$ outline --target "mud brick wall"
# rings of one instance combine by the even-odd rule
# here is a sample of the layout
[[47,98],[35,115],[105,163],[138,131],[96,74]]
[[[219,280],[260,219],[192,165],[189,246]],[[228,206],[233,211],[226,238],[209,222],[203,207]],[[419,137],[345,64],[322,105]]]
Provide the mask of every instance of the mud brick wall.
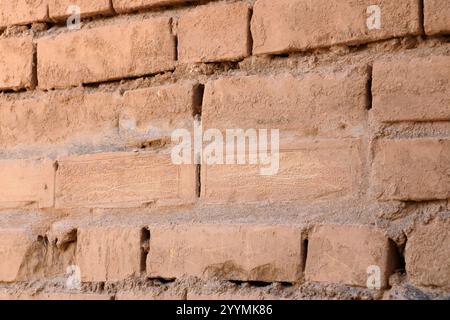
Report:
[[[0,299],[421,299],[450,297],[450,2],[446,0],[218,0],[0,0]],[[260,165],[248,162],[237,164],[174,163],[171,155],[176,144],[171,135],[179,128],[194,134],[194,122],[220,135],[230,129],[279,131],[278,170],[273,174],[260,174]],[[74,17],[67,7],[78,6],[81,21],[76,29],[66,22]]]

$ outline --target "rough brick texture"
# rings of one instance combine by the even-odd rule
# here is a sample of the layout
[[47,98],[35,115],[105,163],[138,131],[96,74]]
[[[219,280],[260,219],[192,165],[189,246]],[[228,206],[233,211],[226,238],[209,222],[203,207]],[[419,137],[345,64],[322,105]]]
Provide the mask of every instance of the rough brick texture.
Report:
[[9,38],[0,40],[0,90],[11,89],[20,89],[33,87],[33,71],[32,67],[33,61],[33,46],[31,37],[21,37],[19,38]]
[[126,12],[145,8],[149,8],[168,5],[176,5],[180,4],[193,2],[197,2],[199,0],[113,0],[114,8],[117,12]]
[[101,14],[108,14],[112,13],[111,0],[98,0],[94,1],[90,0],[48,0],[49,12],[50,18],[58,20],[67,18],[69,16],[74,14],[74,12],[70,10],[70,6],[78,6],[80,10],[81,17],[93,16]]
[[[394,37],[419,34],[420,28],[419,1],[415,0],[401,0],[397,1],[385,0],[373,1],[369,0],[355,1],[339,0],[335,1],[321,0],[312,1],[308,0],[257,0],[255,4],[252,22],[253,54],[272,54],[324,47],[341,44],[357,44]],[[367,12],[367,7],[377,4],[381,10],[381,29],[368,29],[366,20],[371,16]]]
[[350,285],[365,287],[367,286],[367,269],[371,266],[375,266],[379,267],[381,274],[380,283],[382,287],[387,287],[389,277],[394,271],[396,267],[397,257],[395,245],[391,244],[386,236],[380,231],[373,228],[357,226],[349,226],[327,225],[316,228],[309,239],[308,256],[305,273],[308,280],[333,283],[342,283]]
[[277,281],[294,282],[298,280],[301,274],[303,253],[301,229],[293,227],[277,226],[201,225],[181,225],[179,226],[150,226],[150,247],[147,259],[147,276],[155,278],[176,278],[184,275],[204,277],[217,277],[223,279],[249,281]]
[[0,0],[0,28],[12,25],[26,24],[37,21],[43,21],[47,20],[47,0]]
[[424,19],[425,31],[428,35],[445,34],[450,34],[450,2],[443,0],[424,0]]
[[102,27],[63,34],[57,36],[40,39],[37,46],[38,64],[38,76],[39,86],[44,89],[79,85],[83,83],[91,83],[155,73],[173,69],[175,56],[175,41],[171,33],[170,18],[156,18],[133,23]]

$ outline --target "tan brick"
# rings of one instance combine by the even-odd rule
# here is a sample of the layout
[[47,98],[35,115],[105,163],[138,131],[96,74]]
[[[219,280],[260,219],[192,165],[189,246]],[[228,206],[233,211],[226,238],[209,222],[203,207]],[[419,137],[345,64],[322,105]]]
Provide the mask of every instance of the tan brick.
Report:
[[82,283],[83,282],[120,281],[135,276],[139,276],[141,272],[141,231],[138,227],[118,226],[111,227],[85,227],[78,229],[77,236],[76,262],[80,269]]
[[0,40],[0,90],[6,90],[11,89],[15,90],[25,88],[29,88],[33,87],[33,50],[32,38],[27,36],[18,38],[18,37],[3,39]]
[[81,17],[86,17],[98,15],[103,14],[108,14],[113,12],[112,7],[109,0],[94,0],[96,1],[88,0],[48,0],[49,12],[50,18],[57,20],[64,19],[73,14],[74,13],[68,10],[70,6],[78,6],[80,10]]
[[166,138],[171,136],[173,130],[183,128],[192,130],[193,127],[194,115],[200,113],[201,95],[201,91],[196,82],[184,82],[184,83],[127,91],[124,95],[124,105],[121,111],[120,122],[120,130],[122,135],[134,139],[145,141],[151,139]]
[[[275,54],[324,47],[341,44],[360,44],[378,40],[409,35],[416,35],[420,33],[421,29],[418,0],[361,0],[357,1],[339,0],[335,1],[323,0],[256,0],[254,7],[252,22],[253,48],[253,54]],[[371,15],[367,13],[367,8],[372,5],[378,5],[381,10],[381,28],[369,30],[367,20]]]
[[118,111],[121,101],[119,93],[87,93],[83,88],[67,91],[56,91],[37,96],[33,98],[11,100],[4,98],[0,99],[0,146],[5,148],[14,147],[27,147],[33,144],[57,144],[77,140],[84,143],[92,143],[105,141],[107,136],[117,131]]
[[0,0],[0,28],[12,25],[26,24],[37,21],[45,21],[47,18],[47,0]]
[[246,202],[313,201],[355,197],[360,187],[361,165],[359,140],[319,140],[307,141],[299,141],[293,150],[279,152],[279,167],[276,171],[276,158],[272,160],[273,166],[268,175],[263,175],[262,168],[267,169],[271,168],[271,164],[241,165],[231,164],[227,165],[213,164],[203,165],[201,170],[202,180],[202,198],[211,203],[241,203]]
[[372,173],[372,187],[373,193],[378,199],[385,200],[424,201],[426,200],[450,199],[450,140],[446,139],[426,138],[422,139],[380,140],[375,151],[375,156]]
[[33,240],[24,228],[0,228],[0,281],[5,282],[24,281],[23,267],[26,265],[26,259],[31,260],[32,256],[29,256],[34,238]]
[[300,228],[285,226],[222,225],[194,225],[150,226],[150,249],[147,258],[147,275],[151,278],[176,278],[184,276],[211,277],[217,277],[221,279],[249,281],[250,280],[271,282],[276,281],[294,282],[299,280],[302,270],[302,258],[304,254],[302,244],[302,233]]
[[394,272],[398,262],[396,249],[394,244],[386,237],[382,231],[371,227],[361,226],[351,226],[325,225],[316,227],[309,239],[308,246],[308,255],[306,265],[305,275],[307,280],[312,281],[343,284],[366,287],[368,278],[368,267],[373,266],[379,267],[381,272],[380,275],[381,287],[384,288],[388,285],[389,276]]
[[250,39],[249,26],[250,12],[247,4],[241,2],[237,3],[224,4],[201,7],[181,17],[178,24],[178,55],[181,62],[188,63],[239,60],[250,55]]
[[175,40],[171,33],[171,23],[169,18],[155,18],[139,22],[125,23],[61,34],[54,37],[48,37],[38,40],[37,52],[38,58],[38,75],[39,87],[46,89],[80,85],[82,83],[91,83],[156,73],[173,69],[175,56]]
[[[367,115],[367,90],[368,76],[366,70],[353,69],[340,72],[329,72],[325,74],[312,73],[301,77],[285,74],[273,76],[254,76],[225,78],[206,83],[202,115],[202,121],[204,129],[215,128],[223,130],[228,128],[257,129],[279,129],[282,140],[292,140],[292,136],[306,136],[339,137],[360,136],[364,131]],[[282,144],[282,148],[287,146]]]
[[416,225],[412,232],[408,236],[405,253],[406,267],[406,272],[411,282],[417,286],[436,287],[450,289],[450,218],[440,217],[430,223],[423,225]]
[[180,4],[185,3],[198,2],[198,0],[113,0],[114,9],[120,13],[132,11],[141,9],[146,8],[161,6],[177,5]]
[[3,290],[0,293],[0,300],[46,300],[50,301],[57,300],[73,300],[77,301],[92,300],[111,300],[112,296],[107,294],[87,293],[72,292],[68,293],[52,292],[38,292],[40,293],[32,292],[15,292]]
[[0,189],[0,208],[12,208],[28,206],[43,208],[53,207],[54,179],[55,174],[54,171],[53,162],[48,160],[28,160],[12,159],[10,160],[0,160],[0,173],[2,185]]
[[92,207],[108,208],[121,207],[133,207],[146,206],[150,204],[163,205],[176,205],[190,203],[195,200],[196,188],[195,165],[173,165],[170,154],[156,153],[125,153],[109,153],[70,157],[65,157],[58,160],[59,166],[56,177],[56,208]]
[[441,34],[450,34],[450,2],[446,0],[424,0],[424,22],[425,30],[426,34],[430,35]]
[[181,292],[172,291],[170,289],[166,291],[160,290],[154,289],[156,290],[144,291],[139,291],[135,289],[134,291],[121,291],[117,292],[115,296],[115,300],[155,300],[185,300],[185,293],[182,289]]
[[374,64],[373,71],[373,111],[375,119],[385,122],[410,121],[423,121],[450,120],[450,56],[430,56],[425,58],[404,58],[387,61],[378,61]]

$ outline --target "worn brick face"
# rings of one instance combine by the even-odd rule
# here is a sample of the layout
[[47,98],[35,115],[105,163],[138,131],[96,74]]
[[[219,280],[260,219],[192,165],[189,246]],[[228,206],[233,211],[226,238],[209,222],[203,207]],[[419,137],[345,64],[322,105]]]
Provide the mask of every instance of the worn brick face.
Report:
[[[420,33],[419,0],[403,0],[399,1],[383,0],[374,1],[370,0],[355,1],[339,0],[335,1],[321,0],[257,0],[254,5],[252,22],[253,54],[273,54],[324,47],[341,44],[355,44],[408,35],[416,35]],[[368,30],[367,19],[371,16],[367,12],[367,8],[372,5],[378,5],[381,10],[381,28]]]
[[49,14],[51,19],[64,19],[73,14],[74,13],[67,9],[71,6],[79,6],[80,10],[81,17],[93,16],[101,14],[108,14],[112,13],[112,8],[110,0],[94,0],[96,1],[88,0],[48,0]]
[[17,37],[2,39],[0,41],[0,90],[12,89],[14,90],[32,87],[34,85],[33,80],[33,50],[32,38],[27,36],[28,37]]
[[381,287],[387,287],[389,277],[395,270],[398,265],[397,255],[395,246],[388,239],[383,232],[374,228],[362,226],[351,226],[325,225],[316,228],[312,233],[309,239],[308,246],[308,256],[305,273],[307,280],[313,281],[344,284],[365,287],[367,286],[368,273],[367,269],[371,266],[379,266],[380,274]]
[[175,56],[175,40],[171,33],[170,18],[156,18],[138,22],[121,24],[78,31],[40,39],[37,46],[38,62],[38,75],[39,87],[45,89],[75,86],[85,83],[97,82],[156,73],[173,69]]
[[443,34],[450,34],[450,2],[445,0],[424,0],[424,20],[425,30],[426,34],[430,35]]
[[378,61],[374,64],[373,71],[373,112],[376,119],[385,122],[416,121],[437,121],[450,120],[450,56],[432,56],[424,58],[410,57],[405,57],[388,61]]
[[110,153],[59,158],[59,166],[56,177],[56,208],[93,207],[113,208],[118,207],[136,207],[154,204],[160,205],[167,204],[172,205],[190,203],[195,199],[196,182],[194,165],[172,165],[170,154],[146,153]]
[[26,24],[37,21],[45,21],[47,18],[47,0],[0,0],[0,28],[12,25],[17,25]]
[[199,7],[195,10],[182,16],[178,23],[178,46],[179,60],[182,62],[211,62],[218,61],[239,60],[250,55],[249,13],[249,9],[246,3],[239,2],[237,3]]
[[374,195],[381,200],[394,200],[417,201],[444,199],[450,198],[450,139],[426,138],[422,139],[411,139],[383,140],[379,141],[375,154],[374,164],[372,170],[372,190]]
[[303,253],[301,228],[282,226],[222,225],[188,225],[166,226],[150,226],[150,247],[147,259],[147,276],[154,278],[177,278],[185,275],[203,277],[216,277],[227,280],[281,281],[294,282],[301,278]]
[[19,281],[24,280],[21,276],[21,268],[27,258],[27,254],[30,249],[32,242],[32,240],[25,230],[16,228],[0,228],[0,281],[7,282]]

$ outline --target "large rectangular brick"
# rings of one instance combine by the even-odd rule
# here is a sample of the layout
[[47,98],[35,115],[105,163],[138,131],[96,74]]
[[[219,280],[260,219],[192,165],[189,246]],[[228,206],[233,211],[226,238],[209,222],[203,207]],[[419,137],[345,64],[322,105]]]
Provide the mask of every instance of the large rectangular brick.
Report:
[[187,129],[191,131],[193,127],[194,115],[200,113],[201,105],[202,91],[197,82],[188,81],[180,83],[128,91],[124,95],[124,101],[120,116],[120,131],[123,136],[131,139],[140,141],[151,140],[170,137],[173,131],[177,129]]
[[34,239],[26,232],[24,228],[2,228],[0,230],[0,281],[5,282],[24,281],[23,267],[26,265],[26,260],[31,258],[29,253]]
[[371,227],[361,226],[324,225],[315,228],[308,240],[308,255],[306,264],[305,275],[307,280],[312,281],[324,282],[342,284],[366,287],[368,280],[368,267],[371,271],[374,266],[379,268],[379,280],[380,288],[384,288],[388,286],[389,277],[395,270],[399,262],[396,249],[395,244],[386,237],[382,231]]
[[136,227],[122,226],[117,226],[99,227],[93,226],[89,227],[78,228],[77,235],[76,262],[80,270],[82,282],[120,281],[135,276],[140,276],[142,255],[141,246],[141,242],[142,230]]
[[303,249],[302,242],[302,232],[299,227],[283,226],[241,225],[160,225],[150,226],[150,247],[147,259],[147,276],[151,278],[165,278],[170,279],[185,276],[195,276],[203,278],[216,277],[227,280],[256,281],[265,281],[269,282],[278,281],[295,282],[299,280],[302,270]]
[[200,7],[191,12],[187,13],[180,18],[178,24],[178,56],[180,61],[186,63],[207,62],[237,60],[247,57],[250,53],[250,33],[249,28],[250,12],[247,4],[242,2],[237,3],[213,5]]
[[372,170],[372,190],[374,195],[378,198],[382,200],[427,201],[425,200],[450,199],[450,139],[426,138],[422,139],[412,139],[382,140],[378,142],[375,151],[375,157]]
[[17,37],[2,39],[0,41],[0,90],[30,88],[34,85],[33,80],[33,48],[32,37],[26,36],[28,37]]
[[33,144],[57,144],[66,142],[91,143],[107,141],[107,136],[117,132],[118,110],[121,103],[120,94],[103,92],[89,93],[82,89],[77,89],[66,91],[53,91],[30,98],[12,100],[0,97],[0,144],[3,148],[16,147],[28,147]]
[[61,208],[90,207],[110,208],[119,207],[135,207],[151,205],[176,205],[190,203],[196,198],[196,172],[195,165],[173,165],[170,154],[160,153],[107,153],[81,156],[65,157],[58,160],[59,166],[56,176],[56,207]]
[[77,31],[43,38],[38,41],[37,49],[38,61],[38,75],[39,87],[43,89],[58,88],[70,86],[77,86],[83,83],[91,83],[156,73],[173,69],[175,57],[175,40],[171,32],[171,18],[155,18],[139,22],[125,23]]
[[305,140],[297,143],[294,149],[279,152],[278,171],[275,163],[266,175],[260,168],[270,168],[271,164],[247,164],[243,165],[231,164],[206,164],[202,166],[201,172],[202,198],[211,203],[232,203],[268,201],[307,201],[330,200],[342,198],[350,198],[356,196],[360,187],[361,169],[360,144],[358,140]]
[[94,0],[96,1],[88,0],[48,0],[49,11],[49,15],[51,19],[59,20],[64,19],[73,14],[74,13],[68,10],[70,6],[78,6],[80,10],[81,17],[86,17],[98,15],[103,14],[108,14],[113,12],[110,0]]
[[[357,1],[339,0],[332,1],[326,0],[257,0],[254,5],[252,22],[253,48],[253,54],[273,54],[305,50],[342,44],[355,45],[395,37],[420,34],[421,30],[419,0],[400,0],[396,1],[388,0],[361,0]],[[368,29],[368,19],[372,14],[368,8],[373,5],[377,5],[381,12],[381,27]]]
[[5,208],[12,208],[28,206],[33,206],[41,208],[53,207],[54,179],[55,175],[54,171],[53,162],[48,160],[30,160],[12,159],[10,160],[0,160],[0,174],[1,178],[0,195],[0,207]]
[[417,224],[413,230],[408,235],[405,252],[406,272],[410,281],[417,286],[450,289],[450,217],[437,217],[431,222],[425,225]]
[[202,121],[204,129],[215,128],[222,130],[231,128],[254,129],[279,129],[283,138],[291,140],[292,136],[331,137],[341,137],[358,136],[363,133],[367,117],[367,93],[368,75],[367,70],[355,69],[351,69],[340,72],[311,73],[301,77],[286,74],[271,76],[253,76],[224,78],[206,83],[202,115]]
[[47,0],[0,0],[0,28],[5,27],[11,25],[26,24],[37,21],[45,21],[47,18]]
[[113,0],[114,10],[120,13],[138,10],[141,9],[160,6],[176,5],[184,3],[196,2],[199,0]]
[[424,0],[424,21],[425,31],[427,35],[444,34],[450,34],[450,2],[447,0]]
[[401,58],[388,61],[376,61],[373,68],[373,111],[375,119],[385,122],[450,120],[450,56],[430,56],[423,58]]

